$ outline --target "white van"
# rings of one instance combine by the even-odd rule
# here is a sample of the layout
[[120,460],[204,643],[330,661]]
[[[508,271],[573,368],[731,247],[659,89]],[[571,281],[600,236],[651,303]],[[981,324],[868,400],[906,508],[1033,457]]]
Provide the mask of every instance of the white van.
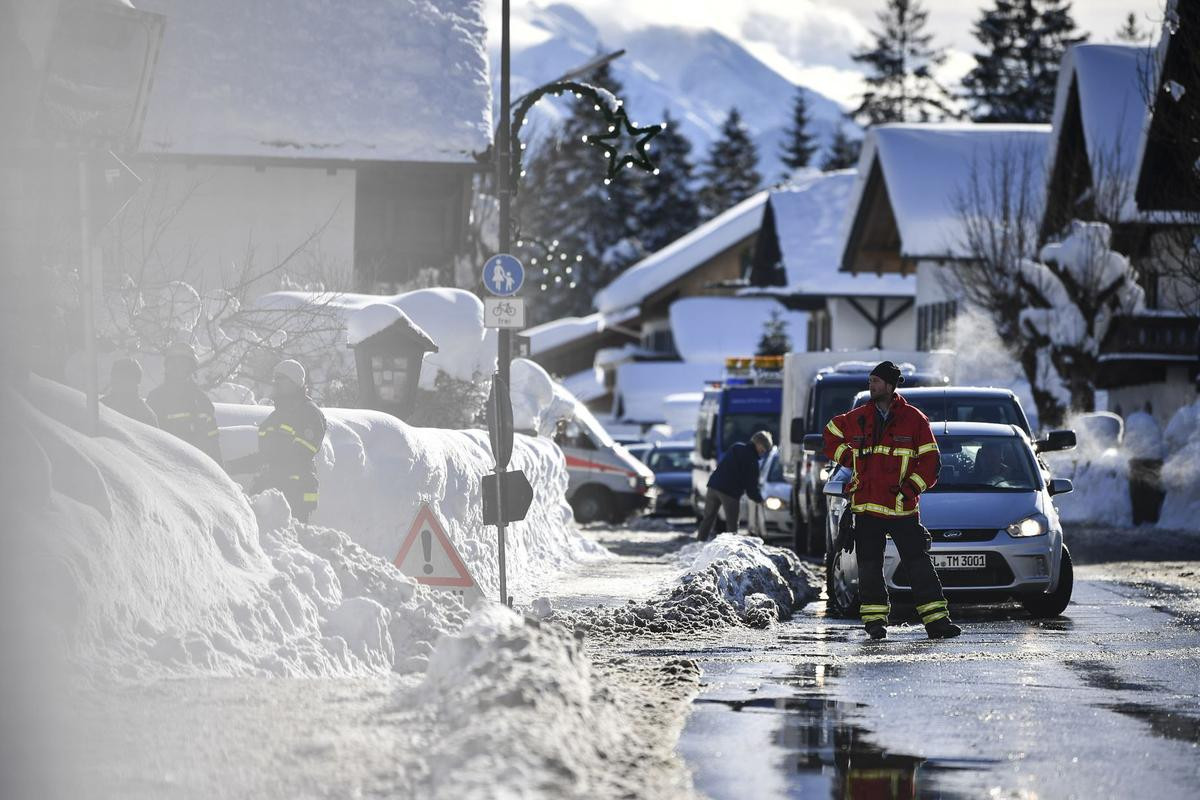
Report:
[[619,522],[638,512],[652,510],[657,493],[653,472],[610,436],[582,403],[576,402],[574,416],[559,422],[553,438],[565,455],[569,478],[567,497],[578,522],[606,521]]

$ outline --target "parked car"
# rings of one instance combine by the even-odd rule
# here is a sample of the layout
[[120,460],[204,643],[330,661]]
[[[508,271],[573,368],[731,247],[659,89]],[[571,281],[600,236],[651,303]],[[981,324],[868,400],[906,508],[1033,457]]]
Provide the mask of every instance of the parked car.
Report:
[[655,485],[658,489],[654,510],[654,514],[680,516],[693,514],[695,510],[692,503],[692,441],[675,442],[643,443],[628,447],[632,454],[640,460],[654,473]]
[[760,470],[760,491],[764,499],[763,503],[754,503],[743,497],[744,510],[743,517],[747,520],[748,532],[765,540],[786,537],[790,547],[792,535],[792,517],[789,505],[791,486],[784,478],[779,448],[773,448],[763,459]]
[[[1034,618],[1057,617],[1068,606],[1073,586],[1073,566],[1053,497],[1073,490],[1070,480],[1049,478],[1040,467],[1030,439],[1018,425],[951,422],[934,426],[942,460],[938,483],[921,496],[921,520],[932,536],[931,556],[948,599],[957,602],[989,602],[1007,598],[1017,599]],[[826,566],[829,609],[837,615],[856,616],[860,600],[857,555],[834,550],[831,537],[827,543]],[[850,500],[841,494],[851,472],[839,466],[824,485],[828,504],[828,530],[836,531]],[[890,593],[904,594],[911,586],[894,544],[889,539],[885,553],[884,576]]]
[[553,438],[564,453],[569,479],[567,498],[578,522],[591,522],[601,520],[616,522],[653,507],[657,491],[653,472],[622,445],[616,442],[581,403],[576,403],[573,417],[560,421]]

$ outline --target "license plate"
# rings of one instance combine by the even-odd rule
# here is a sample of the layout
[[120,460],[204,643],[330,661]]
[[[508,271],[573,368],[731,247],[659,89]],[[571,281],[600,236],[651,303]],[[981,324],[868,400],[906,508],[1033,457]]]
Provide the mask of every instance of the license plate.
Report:
[[986,554],[933,554],[933,564],[936,569],[977,569],[986,567]]

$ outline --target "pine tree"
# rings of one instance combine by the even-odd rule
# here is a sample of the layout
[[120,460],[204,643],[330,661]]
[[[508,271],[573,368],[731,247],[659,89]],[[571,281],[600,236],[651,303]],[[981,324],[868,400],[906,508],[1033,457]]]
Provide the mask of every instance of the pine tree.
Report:
[[784,133],[785,139],[780,158],[782,162],[790,171],[809,166],[812,158],[817,149],[815,138],[808,130],[810,122],[805,89],[801,86],[797,91],[793,107],[791,126]]
[[758,160],[757,148],[751,139],[737,109],[732,107],[722,126],[720,136],[711,144],[707,158],[702,166],[701,175],[704,184],[700,196],[705,217],[710,218],[719,214],[751,196],[759,189],[762,179],[756,167]]
[[[645,252],[635,236],[638,225],[637,213],[644,173],[635,169],[624,170],[606,186],[607,160],[596,148],[583,142],[583,136],[603,131],[604,117],[594,109],[592,99],[575,99],[557,135],[547,138],[535,154],[526,160],[526,177],[522,177],[516,205],[521,228],[517,238],[527,244],[516,253],[525,261],[536,302],[532,304],[535,322],[590,313],[595,293]],[[585,81],[620,95],[622,87],[605,65]],[[554,263],[547,263],[545,246],[557,241]]]
[[763,332],[758,344],[756,355],[785,355],[792,351],[792,341],[788,332],[786,323],[778,309],[773,309],[769,317],[764,323]]
[[852,115],[867,124],[903,121],[925,121],[952,116],[949,93],[933,77],[933,70],[943,64],[946,58],[944,51],[931,45],[932,35],[924,31],[929,16],[918,0],[886,0],[885,10],[876,14],[882,30],[873,32],[875,42],[872,48],[852,54],[853,60],[870,68],[865,80],[868,87],[859,106]]
[[671,117],[668,111],[663,111],[663,120],[667,128],[651,141],[650,156],[660,174],[645,177],[640,183],[642,190],[637,213],[637,226],[641,243],[647,253],[655,252],[694,229],[700,222],[699,200],[694,187],[694,167],[690,159],[692,145],[682,133],[678,121]]
[[1149,38],[1149,34],[1141,29],[1137,22],[1137,18],[1134,12],[1129,12],[1126,17],[1124,22],[1116,33],[1116,40],[1133,44],[1144,43]]
[[822,171],[831,171],[851,168],[856,166],[858,162],[862,144],[861,140],[852,139],[846,135],[840,126],[836,130],[830,144],[830,148],[821,165]]
[[1078,35],[1068,0],[995,0],[994,8],[984,12],[974,29],[974,34],[985,50],[975,55],[976,65],[964,78],[963,85],[971,110],[972,118],[978,122],[1048,122],[1052,116],[1060,62],[1069,47],[1086,39],[1086,35]]

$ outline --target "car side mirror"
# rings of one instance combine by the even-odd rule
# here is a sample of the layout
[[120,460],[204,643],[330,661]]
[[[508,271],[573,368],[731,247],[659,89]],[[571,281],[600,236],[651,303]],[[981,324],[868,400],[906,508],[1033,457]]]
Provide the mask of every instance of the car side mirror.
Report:
[[845,484],[844,480],[836,479],[831,477],[831,479],[826,481],[823,486],[822,492],[827,496],[836,497],[842,497],[844,493],[844,488]]
[[790,442],[793,444],[802,444],[805,436],[804,421],[804,417],[795,417],[791,419],[790,434]]
[[706,438],[702,440],[701,447],[701,456],[703,459],[710,460],[714,458],[714,449],[713,440],[710,438]]
[[1049,494],[1053,496],[1061,494],[1069,493],[1073,491],[1073,484],[1071,480],[1067,479],[1056,479],[1050,479],[1048,488]]
[[1036,451],[1040,453],[1061,451],[1075,448],[1077,444],[1077,438],[1074,430],[1065,429],[1053,430],[1048,433],[1045,439],[1038,440],[1034,443]]
[[814,452],[819,453],[823,451],[824,445],[824,439],[823,434],[817,433],[815,434],[808,434],[803,437],[803,447],[805,451]]

